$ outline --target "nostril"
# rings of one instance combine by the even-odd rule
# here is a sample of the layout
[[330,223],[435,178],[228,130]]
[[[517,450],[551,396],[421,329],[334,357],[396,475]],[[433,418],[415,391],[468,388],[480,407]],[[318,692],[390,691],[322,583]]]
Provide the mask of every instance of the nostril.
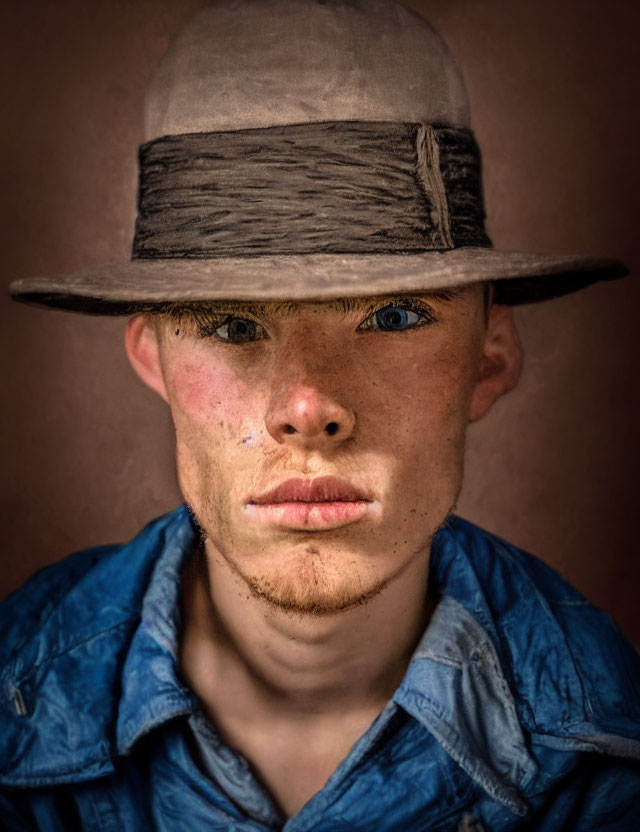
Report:
[[298,433],[296,429],[293,425],[289,424],[285,424],[283,429],[285,433],[289,434],[293,434]]
[[330,436],[334,435],[338,432],[339,428],[339,424],[333,421],[327,424],[325,428],[326,433]]

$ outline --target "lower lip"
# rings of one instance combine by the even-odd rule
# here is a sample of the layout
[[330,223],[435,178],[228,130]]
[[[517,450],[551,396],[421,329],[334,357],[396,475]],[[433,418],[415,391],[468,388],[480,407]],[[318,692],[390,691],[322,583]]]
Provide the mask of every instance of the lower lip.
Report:
[[358,521],[370,513],[375,504],[368,501],[303,502],[299,501],[269,504],[245,504],[245,515],[261,524],[293,529],[312,530],[337,528]]

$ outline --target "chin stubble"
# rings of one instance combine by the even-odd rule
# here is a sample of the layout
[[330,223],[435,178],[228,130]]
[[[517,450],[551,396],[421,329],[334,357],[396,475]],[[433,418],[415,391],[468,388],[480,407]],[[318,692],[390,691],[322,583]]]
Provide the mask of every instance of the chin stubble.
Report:
[[[216,549],[228,567],[247,588],[252,597],[265,603],[274,610],[300,616],[321,617],[341,613],[368,603],[402,575],[414,560],[431,547],[432,536],[394,571],[383,579],[375,581],[369,586],[364,586],[360,575],[354,577],[350,586],[332,586],[323,564],[322,553],[316,548],[310,545],[305,552],[308,557],[302,571],[307,573],[304,579],[300,573],[293,575],[251,575],[244,572],[223,547],[216,545]],[[201,552],[205,554],[208,537],[193,508],[188,507],[199,532]],[[435,531],[443,527],[455,509],[453,505]],[[205,555],[204,560],[207,570],[209,584],[211,579],[208,559]]]

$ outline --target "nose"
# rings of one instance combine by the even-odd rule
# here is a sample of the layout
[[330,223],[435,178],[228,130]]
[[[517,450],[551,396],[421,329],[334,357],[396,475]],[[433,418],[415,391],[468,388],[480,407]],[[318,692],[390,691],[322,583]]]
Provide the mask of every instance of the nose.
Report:
[[336,398],[321,391],[314,384],[296,382],[274,394],[264,419],[268,432],[277,442],[310,449],[335,448],[352,435],[355,425],[355,415],[348,407],[340,403]]

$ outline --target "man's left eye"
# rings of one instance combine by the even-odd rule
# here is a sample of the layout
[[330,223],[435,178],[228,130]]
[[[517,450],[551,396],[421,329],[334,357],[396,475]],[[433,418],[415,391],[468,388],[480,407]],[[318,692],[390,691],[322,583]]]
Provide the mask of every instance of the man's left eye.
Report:
[[428,317],[425,313],[421,313],[400,305],[389,304],[377,310],[362,323],[359,328],[361,330],[370,330],[390,332],[410,329],[428,322]]

